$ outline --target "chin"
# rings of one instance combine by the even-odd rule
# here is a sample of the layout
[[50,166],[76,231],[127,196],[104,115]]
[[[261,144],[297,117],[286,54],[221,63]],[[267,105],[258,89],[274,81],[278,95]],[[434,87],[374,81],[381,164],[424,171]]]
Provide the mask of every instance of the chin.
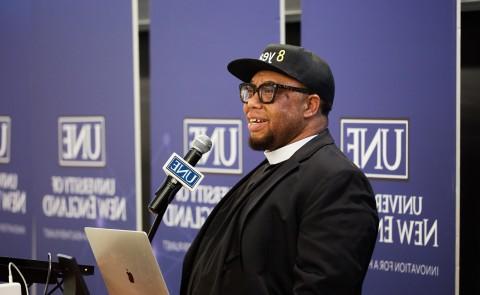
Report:
[[273,136],[271,135],[260,138],[255,138],[251,136],[249,138],[249,146],[254,150],[262,151],[269,150],[270,150],[273,142]]
[[265,146],[255,141],[249,140],[249,145],[251,149],[259,151],[263,151],[267,149],[263,147]]

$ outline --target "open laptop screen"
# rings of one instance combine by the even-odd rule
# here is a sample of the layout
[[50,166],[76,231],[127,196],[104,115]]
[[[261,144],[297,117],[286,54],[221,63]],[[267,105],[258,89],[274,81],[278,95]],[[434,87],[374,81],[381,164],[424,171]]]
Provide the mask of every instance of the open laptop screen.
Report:
[[154,255],[146,233],[141,231],[134,231],[86,227],[85,232],[95,257],[97,263],[109,293],[117,295],[128,294],[151,294],[168,295],[169,293],[156,259]]

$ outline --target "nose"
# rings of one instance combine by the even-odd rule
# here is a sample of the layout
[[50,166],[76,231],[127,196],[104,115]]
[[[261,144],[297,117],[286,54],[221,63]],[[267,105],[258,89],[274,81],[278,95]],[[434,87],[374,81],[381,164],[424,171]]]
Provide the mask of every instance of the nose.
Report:
[[247,110],[253,108],[261,108],[263,105],[260,101],[258,94],[258,92],[255,92],[253,96],[248,99],[246,103],[244,103],[244,110]]

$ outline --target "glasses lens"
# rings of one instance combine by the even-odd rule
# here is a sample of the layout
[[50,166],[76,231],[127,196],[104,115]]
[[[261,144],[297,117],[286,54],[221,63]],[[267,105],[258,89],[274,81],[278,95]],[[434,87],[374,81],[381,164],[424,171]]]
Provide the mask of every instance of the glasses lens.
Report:
[[247,102],[249,98],[253,96],[255,91],[253,86],[247,83],[242,83],[240,86],[240,97],[243,102]]
[[259,94],[261,98],[261,99],[264,103],[268,103],[272,101],[275,95],[275,85],[273,84],[264,84],[259,87]]

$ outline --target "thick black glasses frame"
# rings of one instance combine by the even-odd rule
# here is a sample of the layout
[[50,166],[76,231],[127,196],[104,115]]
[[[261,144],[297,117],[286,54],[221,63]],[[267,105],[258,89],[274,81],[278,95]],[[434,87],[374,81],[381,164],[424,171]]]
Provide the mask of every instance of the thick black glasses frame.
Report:
[[[279,88],[288,90],[303,93],[309,94],[313,93],[309,89],[305,88],[301,88],[285,85],[275,83],[271,82],[267,82],[262,84],[257,87],[255,84],[249,83],[241,83],[239,86],[240,95],[240,99],[243,103],[247,103],[250,98],[256,93],[258,93],[258,95],[260,102],[264,104],[268,104],[273,103],[277,93],[277,91]],[[261,89],[265,87],[273,87],[273,93],[272,97],[270,101],[265,101],[262,96],[261,93]],[[242,96],[242,88],[246,86],[250,86],[253,90],[253,94],[250,96],[245,100]]]

